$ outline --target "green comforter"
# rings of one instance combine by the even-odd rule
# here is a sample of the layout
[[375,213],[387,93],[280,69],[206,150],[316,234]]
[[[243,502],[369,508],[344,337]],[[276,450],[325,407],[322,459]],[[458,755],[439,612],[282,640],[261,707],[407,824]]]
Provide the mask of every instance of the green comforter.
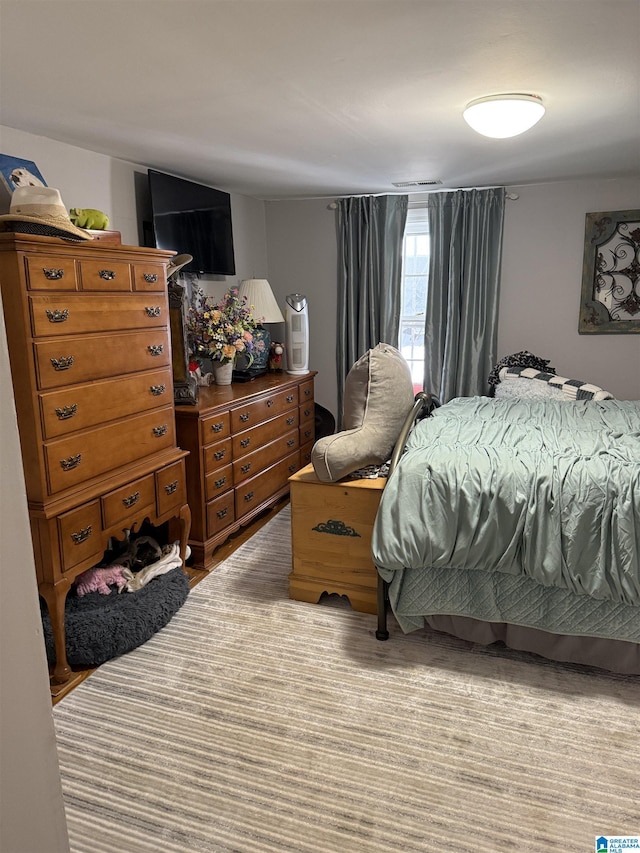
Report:
[[569,590],[575,594],[631,605],[640,605],[640,401],[609,401],[501,400],[477,397],[456,399],[438,409],[411,432],[406,451],[384,490],[374,527],[372,545],[374,561],[382,576],[389,581],[405,567],[473,570],[525,576],[543,586]]

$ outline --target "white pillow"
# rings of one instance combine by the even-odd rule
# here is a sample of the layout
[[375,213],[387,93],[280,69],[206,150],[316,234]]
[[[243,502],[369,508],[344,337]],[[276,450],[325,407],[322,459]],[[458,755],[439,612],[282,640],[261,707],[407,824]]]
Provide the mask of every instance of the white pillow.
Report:
[[523,398],[536,399],[540,398],[562,400],[568,402],[570,398],[560,389],[551,387],[548,383],[543,383],[524,378],[511,378],[507,381],[503,381],[499,382],[495,389],[495,398],[500,399]]

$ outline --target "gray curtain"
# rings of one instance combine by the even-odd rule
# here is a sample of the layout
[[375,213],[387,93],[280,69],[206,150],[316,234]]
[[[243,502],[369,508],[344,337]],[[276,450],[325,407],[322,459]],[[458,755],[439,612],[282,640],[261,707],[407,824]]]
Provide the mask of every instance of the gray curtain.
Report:
[[425,329],[425,389],[438,397],[443,404],[456,396],[488,395],[488,376],[496,361],[498,309],[505,193],[504,187],[485,190],[470,190],[432,194],[429,199],[430,260]]
[[408,206],[408,195],[398,196],[373,196],[339,199],[337,208],[338,252],[337,382],[338,386],[338,421],[342,419],[344,381],[353,363],[371,348],[382,342],[397,346],[399,321],[403,238]]

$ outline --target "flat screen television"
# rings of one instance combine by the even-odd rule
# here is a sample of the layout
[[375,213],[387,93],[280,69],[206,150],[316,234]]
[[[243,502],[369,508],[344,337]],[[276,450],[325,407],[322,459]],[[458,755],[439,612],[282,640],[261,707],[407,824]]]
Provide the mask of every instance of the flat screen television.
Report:
[[235,267],[230,196],[226,192],[153,170],[148,170],[155,247],[193,256],[193,261],[183,268],[185,272],[196,272],[208,274],[235,275]]

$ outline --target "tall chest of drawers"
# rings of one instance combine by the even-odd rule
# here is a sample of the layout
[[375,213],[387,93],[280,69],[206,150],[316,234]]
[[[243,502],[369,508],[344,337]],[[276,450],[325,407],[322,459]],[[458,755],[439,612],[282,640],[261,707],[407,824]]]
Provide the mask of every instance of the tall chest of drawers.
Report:
[[51,682],[64,683],[70,674],[65,648],[64,612],[67,593],[75,577],[100,561],[111,537],[122,539],[128,529],[135,532],[145,520],[156,526],[168,522],[172,540],[180,539],[183,560],[191,522],[186,497],[185,452],[176,446],[169,319],[166,289],[166,265],[173,253],[104,243],[73,243],[61,239],[0,233],[0,278],[39,592],[48,605],[57,656]]
[[315,436],[314,371],[305,375],[269,374],[246,383],[200,388],[197,406],[176,405],[177,443],[190,453],[186,460],[188,501],[192,515],[190,544],[194,569],[207,570],[211,567],[214,550],[232,534],[289,492],[288,478],[309,462]]

